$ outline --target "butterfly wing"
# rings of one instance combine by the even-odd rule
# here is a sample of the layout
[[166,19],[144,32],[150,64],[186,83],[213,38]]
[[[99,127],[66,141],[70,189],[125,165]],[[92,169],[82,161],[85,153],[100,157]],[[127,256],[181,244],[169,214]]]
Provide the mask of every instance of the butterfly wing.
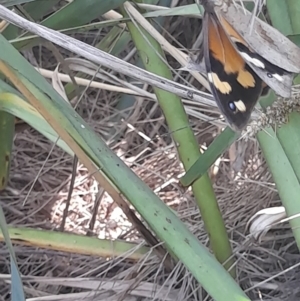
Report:
[[250,29],[252,18],[252,13],[242,7],[238,4],[234,5],[231,4],[225,11],[221,11],[221,7],[215,7],[216,12],[222,14],[231,25],[247,42],[250,47],[258,54],[262,57],[267,58],[269,62],[276,66],[280,67],[289,72],[294,73],[300,73],[300,48],[292,42],[276,29],[256,17],[253,23],[252,31]]
[[250,67],[245,62],[243,58],[235,48],[232,43],[215,14],[211,11],[205,11],[203,22],[203,45],[204,59],[208,78],[212,92],[221,111],[233,129],[240,131],[246,126],[250,118],[252,110],[261,94],[262,88],[262,81]]
[[291,88],[294,76],[294,74],[270,62],[253,50],[250,47],[243,37],[239,34],[223,16],[219,14],[218,17],[219,20],[226,32],[234,43],[235,47],[243,58],[248,64],[262,80],[279,95],[283,97],[289,97],[291,94]]

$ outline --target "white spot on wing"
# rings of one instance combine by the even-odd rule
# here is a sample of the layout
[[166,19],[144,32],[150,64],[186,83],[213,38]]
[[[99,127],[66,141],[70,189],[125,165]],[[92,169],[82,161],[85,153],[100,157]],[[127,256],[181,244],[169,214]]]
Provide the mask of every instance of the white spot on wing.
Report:
[[264,69],[265,69],[265,67],[264,63],[259,60],[255,58],[250,57],[247,53],[243,52],[240,52],[241,56],[248,62],[251,63],[257,67]]
[[237,100],[239,101],[234,101],[234,103],[237,109],[241,112],[246,112],[246,107],[243,101],[241,100]]
[[[240,52],[241,56],[248,62],[251,63],[257,67],[264,69],[265,69],[265,64],[258,59],[250,57],[247,53],[243,52]],[[273,77],[277,79],[278,81],[283,82],[284,79],[279,74],[275,73],[270,73],[272,76]]]
[[271,75],[278,80],[278,81],[283,82],[283,77],[278,74],[275,73]]

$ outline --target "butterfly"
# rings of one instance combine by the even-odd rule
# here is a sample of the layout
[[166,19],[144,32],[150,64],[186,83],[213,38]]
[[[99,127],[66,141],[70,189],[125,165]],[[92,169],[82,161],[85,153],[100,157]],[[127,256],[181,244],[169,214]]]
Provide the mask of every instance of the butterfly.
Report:
[[[252,35],[248,34],[250,20],[251,14],[245,15],[248,17],[247,21],[243,21],[243,12],[234,6],[229,6],[229,10],[223,14],[220,8],[216,7],[213,0],[202,0],[202,4],[205,9],[202,26],[203,38],[203,58],[209,84],[213,95],[220,110],[231,127],[236,131],[242,131],[248,123],[252,112],[260,96],[268,92],[269,87],[273,89],[276,93],[284,97],[290,97],[292,82],[295,73],[300,73],[300,65],[297,61],[296,57],[300,54],[300,49],[295,55],[296,64],[289,64],[288,54],[280,54],[279,61],[284,57],[288,63],[280,67],[276,59],[272,63],[267,53],[270,48],[274,52],[271,46],[278,47],[275,42],[267,44],[267,36],[261,37],[266,31],[259,36],[262,41],[258,46],[254,39],[258,36],[256,28],[262,28],[261,22],[267,25],[267,31],[269,31],[269,25],[261,21],[255,25]],[[275,37],[279,36],[282,41],[290,41],[277,31]],[[240,19],[237,25],[234,19]],[[236,27],[232,26],[231,23],[235,23]],[[279,47],[285,47],[283,43]]]

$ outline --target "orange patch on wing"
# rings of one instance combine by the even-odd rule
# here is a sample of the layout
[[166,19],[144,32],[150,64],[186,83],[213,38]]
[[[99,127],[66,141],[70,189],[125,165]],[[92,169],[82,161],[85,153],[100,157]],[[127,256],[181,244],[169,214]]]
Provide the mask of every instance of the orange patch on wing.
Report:
[[226,19],[221,16],[219,16],[219,19],[222,25],[226,32],[233,40],[245,45],[247,48],[249,47],[247,43],[239,33],[230,25]]
[[244,87],[255,87],[255,80],[251,73],[245,70],[245,62],[244,60],[234,47],[220,24],[209,16],[208,21],[209,48],[214,58],[221,62],[224,67],[224,71],[228,74],[232,73],[237,75],[237,81]]
[[247,88],[250,87],[254,87],[255,85],[255,80],[251,73],[244,69],[239,72],[238,73],[237,80],[242,86]]

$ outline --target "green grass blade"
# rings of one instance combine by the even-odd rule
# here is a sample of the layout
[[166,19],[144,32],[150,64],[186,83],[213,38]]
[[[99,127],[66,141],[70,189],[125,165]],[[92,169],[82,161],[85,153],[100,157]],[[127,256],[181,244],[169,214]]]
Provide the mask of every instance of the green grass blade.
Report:
[[[45,15],[52,11],[53,7],[57,6],[59,4],[59,0],[38,0],[38,2],[36,1],[32,1],[28,3],[23,6],[24,11],[26,11],[34,21],[38,21],[42,20]],[[38,4],[38,8],[37,10],[37,6]]]
[[125,0],[102,0],[100,3],[99,0],[92,0],[86,1],[78,0],[74,0],[43,21],[41,24],[47,27],[54,29],[62,29],[70,27],[78,26],[86,24],[92,20],[97,18],[103,14],[110,10],[115,9],[125,2]]
[[300,34],[300,8],[298,0],[287,0],[283,1],[271,0],[267,0],[267,4],[268,12],[272,21],[273,26],[280,30],[283,34],[287,35]]
[[16,259],[12,244],[9,235],[8,229],[3,211],[1,205],[0,207],[0,228],[10,255],[11,275],[12,280],[11,289],[11,293],[12,301],[25,301],[25,297],[22,282],[18,268]]
[[[126,258],[137,261],[150,251],[150,248],[144,246],[138,247],[138,244],[120,240],[113,241],[110,239],[102,239],[69,233],[58,232],[50,230],[33,229],[22,227],[12,227],[8,226],[8,233],[12,242],[18,244],[35,247],[49,249],[76,254],[88,255],[100,257],[111,257],[126,256]],[[4,240],[4,237],[0,230],[0,241]],[[132,250],[137,249],[133,252],[129,252]]]
[[[115,9],[126,1],[124,0],[103,0],[100,2],[97,0],[82,1],[80,0],[74,0],[63,7],[56,12],[52,14],[47,18],[42,21],[41,24],[49,28],[60,30],[80,26],[84,26],[88,23],[110,10]],[[18,49],[23,49],[26,47],[33,46],[40,41],[40,39],[28,40],[24,40],[17,43]],[[37,18],[37,11],[33,6],[29,13],[33,13],[35,18]],[[12,39],[11,33],[10,35],[5,34],[6,38]],[[22,35],[22,38],[26,37],[27,33],[26,35]]]
[[228,127],[226,127],[224,131],[214,139],[207,149],[191,167],[186,173],[180,180],[181,184],[186,187],[192,185],[196,180],[204,175],[207,171],[214,163],[230,146],[240,135]]
[[164,16],[187,16],[191,15],[195,16],[199,15],[199,10],[202,14],[204,10],[203,7],[196,4],[187,4],[189,5],[185,5],[169,8],[171,9],[163,10],[157,10],[149,12],[144,13],[143,16],[147,18],[154,18]]
[[[22,6],[22,8],[33,20],[38,21],[42,20],[43,16],[51,11],[51,9],[60,1],[58,0],[36,0],[34,1],[30,1],[26,3]],[[19,28],[14,25],[10,24],[4,29],[5,30],[1,33],[8,39],[13,39],[17,37],[20,33],[20,32]],[[39,8],[37,10],[36,8],[38,4]],[[14,1],[9,1],[12,2],[16,2]]]
[[300,17],[299,19],[300,13],[300,8],[299,1],[297,0],[286,0],[286,1],[288,5],[290,21],[292,25],[293,34],[300,34]]
[[291,41],[295,43],[299,48],[300,46],[300,34],[296,34],[294,35],[290,35],[288,36]]
[[[117,25],[120,23],[124,22],[123,18],[122,20],[111,20],[93,23],[86,25],[71,27],[66,29],[58,30],[56,31],[61,32],[66,34],[79,33],[84,33],[90,31],[88,30],[93,30],[100,29],[105,27]],[[3,34],[11,43],[15,48],[19,50],[26,45],[37,45],[43,40],[38,36],[29,34],[25,36],[13,38],[17,35],[13,35],[9,34],[10,35]]]
[[1,110],[0,107],[0,191],[5,189],[8,181],[9,176],[10,164],[12,156],[12,151],[14,134],[15,122],[15,117],[7,112]]
[[[278,129],[276,131],[277,137],[290,163],[293,168],[294,172],[298,179],[300,184],[300,130],[299,132],[300,126],[300,115],[298,112],[294,112],[289,115],[289,120],[288,124],[283,125]],[[300,200],[298,203],[300,204]],[[300,206],[299,211],[300,213]]]
[[289,1],[268,0],[267,1],[267,6],[268,12],[272,21],[272,25],[276,28],[280,30],[284,35],[289,35],[293,33],[293,28],[290,17],[289,16],[289,7],[287,3]]
[[[45,119],[29,104],[23,99],[21,97],[18,93],[12,92],[15,89],[9,89],[7,84],[0,80],[0,110],[3,110],[7,114],[9,113],[23,120],[34,128],[54,143],[55,143],[65,151],[72,156],[74,155],[73,151],[70,148],[63,140],[59,139],[57,134]],[[14,129],[14,122],[11,128]],[[1,143],[0,147],[2,147]]]
[[0,4],[5,6],[8,7],[16,5],[18,5],[30,2],[36,1],[38,0],[0,0]]

